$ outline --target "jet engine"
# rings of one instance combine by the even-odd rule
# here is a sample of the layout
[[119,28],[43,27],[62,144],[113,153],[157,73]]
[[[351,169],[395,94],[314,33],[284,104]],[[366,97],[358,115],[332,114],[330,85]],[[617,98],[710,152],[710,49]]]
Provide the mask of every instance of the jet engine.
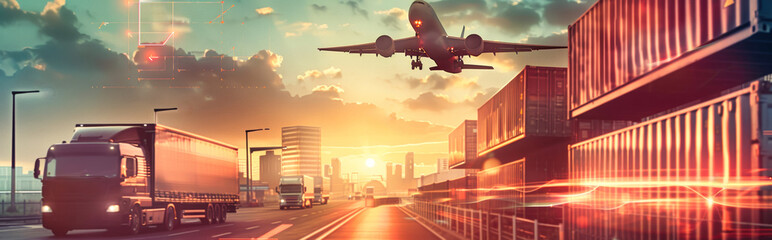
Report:
[[466,49],[469,54],[474,56],[478,56],[483,52],[484,48],[484,42],[482,38],[478,35],[476,34],[472,34],[465,38],[464,42]]
[[386,35],[381,35],[376,39],[375,43],[376,49],[376,53],[384,57],[388,57],[392,56],[395,52],[394,42],[392,38],[390,36]]

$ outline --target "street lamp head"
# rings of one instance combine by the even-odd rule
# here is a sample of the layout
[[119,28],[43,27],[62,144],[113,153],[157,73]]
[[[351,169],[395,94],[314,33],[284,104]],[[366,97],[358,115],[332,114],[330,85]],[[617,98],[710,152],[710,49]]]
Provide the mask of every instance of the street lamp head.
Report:
[[32,90],[28,91],[12,91],[12,95],[22,94],[31,93],[37,93],[40,91],[38,90]]
[[179,108],[174,107],[176,108],[154,108],[154,112],[158,112],[169,111],[176,110]]
[[253,129],[245,130],[246,133],[254,132],[258,131],[267,130],[271,130],[268,128],[262,128],[260,129]]

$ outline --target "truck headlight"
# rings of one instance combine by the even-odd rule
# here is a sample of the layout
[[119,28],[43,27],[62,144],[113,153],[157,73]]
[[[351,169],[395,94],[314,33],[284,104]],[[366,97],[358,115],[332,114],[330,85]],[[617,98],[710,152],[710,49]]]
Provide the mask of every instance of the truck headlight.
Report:
[[47,205],[43,205],[41,208],[41,212],[44,213],[52,213],[52,211],[51,207]]
[[107,212],[112,212],[110,213],[119,212],[120,210],[120,209],[119,205],[109,205],[106,211]]
[[280,203],[285,203],[286,202],[285,199],[280,199]]

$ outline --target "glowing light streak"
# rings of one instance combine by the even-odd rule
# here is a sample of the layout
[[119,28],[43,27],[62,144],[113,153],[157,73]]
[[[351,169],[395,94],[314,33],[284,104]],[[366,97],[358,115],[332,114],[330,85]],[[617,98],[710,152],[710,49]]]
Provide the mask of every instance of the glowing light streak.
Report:
[[[219,18],[222,18],[224,14],[228,12],[229,10],[235,6],[236,5],[233,5],[231,6],[227,9],[221,13],[216,17],[210,21],[209,20],[210,25],[211,23]],[[224,19],[223,21],[222,19],[220,23],[224,23]]]

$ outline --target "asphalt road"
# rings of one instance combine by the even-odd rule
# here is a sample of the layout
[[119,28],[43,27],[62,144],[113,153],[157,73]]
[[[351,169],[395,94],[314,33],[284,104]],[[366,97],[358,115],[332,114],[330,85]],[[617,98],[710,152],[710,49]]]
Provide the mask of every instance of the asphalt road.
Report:
[[[322,232],[321,228],[326,226],[331,227],[330,223],[341,223],[342,217],[347,217],[364,208],[364,201],[333,200],[327,205],[316,205],[309,209],[301,209],[279,210],[277,204],[259,208],[247,208],[239,209],[237,213],[228,215],[227,222],[222,224],[206,225],[201,224],[197,219],[184,219],[183,224],[171,232],[152,227],[147,229],[135,236],[124,236],[111,234],[104,230],[75,230],[70,232],[62,239],[235,239],[250,239],[254,238],[281,239],[298,239],[315,232]],[[0,228],[0,239],[6,240],[17,239],[56,239],[51,232],[39,225],[8,226]]]

